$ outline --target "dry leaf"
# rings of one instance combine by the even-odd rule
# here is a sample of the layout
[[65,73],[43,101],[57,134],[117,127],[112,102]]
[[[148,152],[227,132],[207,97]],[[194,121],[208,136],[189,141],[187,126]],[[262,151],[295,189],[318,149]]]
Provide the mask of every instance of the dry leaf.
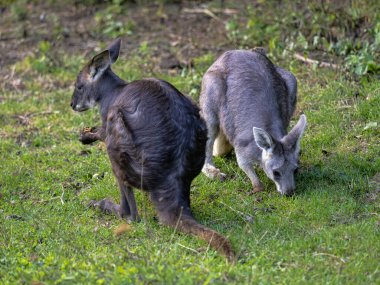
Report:
[[130,225],[126,223],[124,223],[120,224],[114,231],[114,234],[117,236],[119,236],[125,233],[126,232],[131,230],[131,226]]

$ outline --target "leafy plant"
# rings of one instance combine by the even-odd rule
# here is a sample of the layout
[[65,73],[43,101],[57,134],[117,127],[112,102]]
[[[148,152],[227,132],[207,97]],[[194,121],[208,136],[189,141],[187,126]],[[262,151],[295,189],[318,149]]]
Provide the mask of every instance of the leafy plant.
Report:
[[288,55],[287,51],[296,51],[304,53],[311,53],[315,56],[330,56],[333,60],[337,58],[342,62],[345,68],[356,75],[379,74],[380,43],[380,17],[376,10],[376,1],[368,0],[365,5],[360,5],[358,1],[346,1],[341,5],[335,2],[303,1],[259,1],[247,9],[247,21],[241,21],[236,17],[226,23],[226,34],[234,44],[242,48],[257,46],[266,46],[271,57],[285,59]]
[[366,40],[361,43],[358,39],[355,46],[350,49],[348,54],[345,59],[346,66],[350,69],[354,70],[355,74],[359,75],[363,75],[368,73],[377,74],[380,72],[380,22],[378,22],[374,28],[369,31],[370,35],[374,38],[372,42]]
[[51,48],[51,44],[46,41],[40,41],[38,45],[38,49],[31,55],[26,56],[21,62],[16,63],[15,67],[17,71],[24,72],[31,69],[39,73],[47,73],[51,71],[54,65],[54,63],[50,54]]
[[15,2],[11,4],[11,12],[17,20],[22,21],[26,19],[28,14],[27,5],[27,0],[16,0],[18,1],[13,1]]
[[105,9],[96,13],[95,20],[101,33],[110,37],[113,38],[126,34],[133,34],[134,24],[130,19],[125,23],[117,19],[117,15],[123,13],[123,9],[127,9],[121,5],[121,1],[114,1],[112,5],[109,6]]

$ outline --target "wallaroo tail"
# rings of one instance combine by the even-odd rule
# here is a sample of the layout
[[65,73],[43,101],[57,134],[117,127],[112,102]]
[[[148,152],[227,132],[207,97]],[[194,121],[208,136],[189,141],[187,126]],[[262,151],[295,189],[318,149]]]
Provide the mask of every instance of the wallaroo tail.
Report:
[[206,227],[198,223],[193,219],[184,219],[180,221],[179,228],[183,232],[191,234],[198,237],[203,240],[204,240],[213,248],[222,254],[226,256],[229,261],[233,262],[235,259],[235,255],[229,240],[222,235],[209,228]]
[[207,139],[207,129],[205,123],[199,114],[199,108],[188,98],[167,82],[159,79],[144,79],[128,83],[119,78],[111,69],[111,64],[117,60],[120,48],[120,39],[111,44],[108,49],[95,56],[82,70],[78,75],[71,103],[72,108],[79,113],[99,104],[103,124],[99,127],[85,128],[80,137],[80,141],[85,144],[100,140],[105,142],[112,168],[120,189],[120,205],[108,199],[92,202],[91,205],[103,211],[131,221],[138,221],[139,217],[133,189],[137,188],[147,192],[156,209],[160,222],[201,238],[210,244],[210,246],[225,255],[230,260],[234,260],[234,254],[229,241],[220,234],[196,222],[193,217],[190,207],[190,188],[192,180],[200,173],[205,160],[205,147]]

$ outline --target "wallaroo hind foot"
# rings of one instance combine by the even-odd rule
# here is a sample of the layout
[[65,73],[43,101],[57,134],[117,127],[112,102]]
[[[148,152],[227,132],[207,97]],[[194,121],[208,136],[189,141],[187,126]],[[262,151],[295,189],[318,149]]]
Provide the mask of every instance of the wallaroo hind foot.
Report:
[[115,203],[109,199],[103,199],[99,201],[93,200],[92,200],[88,203],[88,207],[91,207],[97,209],[106,214],[112,214],[119,218],[125,219],[128,222],[136,221],[139,222],[140,218],[136,215],[131,215],[130,211],[129,213],[128,213],[120,207],[120,205]]
[[261,184],[254,185],[253,188],[252,193],[256,193],[264,191],[264,188],[262,184],[260,183]]
[[223,173],[217,168],[214,166],[210,164],[205,164],[202,169],[202,172],[208,177],[214,179],[219,179],[220,181],[224,181],[227,177],[227,175]]

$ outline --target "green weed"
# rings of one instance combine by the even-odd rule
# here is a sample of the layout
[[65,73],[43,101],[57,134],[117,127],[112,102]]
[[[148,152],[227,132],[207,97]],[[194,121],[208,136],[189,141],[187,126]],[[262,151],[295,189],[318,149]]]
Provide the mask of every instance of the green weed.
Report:
[[248,20],[240,21],[238,16],[226,22],[226,34],[235,45],[245,48],[251,48],[255,46],[263,46],[267,48],[270,55],[280,59],[286,59],[289,55],[288,51],[298,51],[308,54],[328,54],[333,57],[343,57],[343,67],[359,76],[366,74],[378,74],[380,69],[379,14],[374,12],[378,10],[377,1],[365,1],[365,5],[360,4],[360,1],[344,1],[339,4],[335,2],[324,2],[284,1],[280,3],[276,1],[260,1],[247,7]]
[[130,19],[126,22],[117,19],[117,15],[123,14],[126,7],[121,5],[120,1],[114,1],[114,3],[103,10],[97,12],[95,16],[95,20],[97,24],[97,28],[99,29],[100,33],[113,38],[126,34],[128,35],[133,34],[134,24]]

